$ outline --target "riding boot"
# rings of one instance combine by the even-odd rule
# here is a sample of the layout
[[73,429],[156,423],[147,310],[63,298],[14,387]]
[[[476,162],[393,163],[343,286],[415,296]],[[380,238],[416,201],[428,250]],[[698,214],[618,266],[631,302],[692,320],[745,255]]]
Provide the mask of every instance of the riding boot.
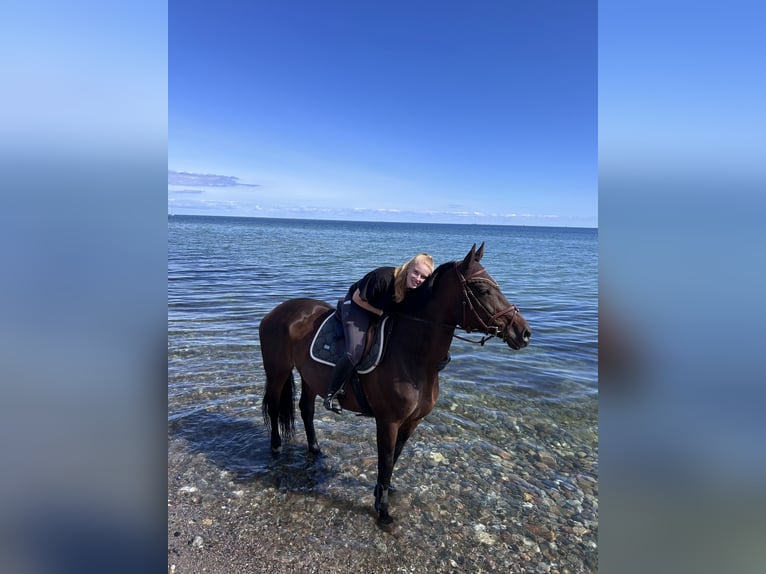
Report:
[[328,389],[328,393],[324,401],[324,407],[328,410],[338,413],[342,412],[337,396],[341,393],[344,385],[350,378],[354,370],[355,366],[347,355],[344,354],[339,360],[335,366],[330,384]]

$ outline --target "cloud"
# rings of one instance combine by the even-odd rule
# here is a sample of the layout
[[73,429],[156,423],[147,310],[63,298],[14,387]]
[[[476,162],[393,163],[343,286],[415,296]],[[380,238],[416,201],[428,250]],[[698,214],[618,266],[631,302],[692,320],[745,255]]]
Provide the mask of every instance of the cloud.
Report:
[[219,201],[201,200],[168,198],[168,210],[174,212],[181,210],[187,210],[210,213],[223,212],[232,212],[238,210],[239,206],[235,202],[229,201]]
[[205,190],[183,189],[181,190],[169,190],[169,193],[184,195],[197,195],[205,193]]
[[453,210],[430,210],[426,211],[385,208],[334,207],[299,204],[256,204],[238,200],[227,201],[203,199],[207,196],[194,197],[192,190],[185,190],[180,195],[169,191],[168,202],[168,213],[211,215],[222,214],[246,217],[254,216],[259,217],[326,219],[356,221],[377,221],[503,225],[534,225],[549,226],[598,227],[595,218],[567,216],[552,214],[484,212],[463,209]]
[[240,183],[238,177],[212,174],[201,174],[168,170],[168,185],[175,185],[209,187],[259,187],[259,184]]

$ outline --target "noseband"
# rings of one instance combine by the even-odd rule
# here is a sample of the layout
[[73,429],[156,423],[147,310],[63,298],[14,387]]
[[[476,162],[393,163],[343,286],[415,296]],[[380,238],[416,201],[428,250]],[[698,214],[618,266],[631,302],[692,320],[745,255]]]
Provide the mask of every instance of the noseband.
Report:
[[[480,326],[479,330],[489,335],[478,341],[469,341],[483,345],[488,340],[500,334],[500,328],[495,325],[487,325],[494,322],[498,318],[511,313],[510,322],[512,322],[518,312],[517,306],[512,304],[508,307],[493,314],[489,311],[471,289],[469,285],[480,283],[487,283],[499,290],[499,285],[491,278],[484,268],[466,277],[461,273],[456,261],[454,268],[460,281],[462,292],[463,318],[461,326],[468,334],[472,329],[468,325],[469,311]],[[484,313],[486,320],[482,319],[479,309]],[[459,337],[463,340],[469,340]]]

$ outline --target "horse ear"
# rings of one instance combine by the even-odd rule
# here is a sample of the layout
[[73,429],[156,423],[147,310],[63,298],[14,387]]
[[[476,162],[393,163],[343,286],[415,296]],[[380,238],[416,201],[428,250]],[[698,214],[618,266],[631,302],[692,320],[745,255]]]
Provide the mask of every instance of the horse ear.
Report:
[[474,243],[471,249],[464,259],[461,265],[465,268],[467,268],[473,260],[476,254],[476,244]]
[[483,256],[484,246],[484,242],[482,242],[482,243],[478,250],[476,251],[475,258],[476,262],[481,260]]

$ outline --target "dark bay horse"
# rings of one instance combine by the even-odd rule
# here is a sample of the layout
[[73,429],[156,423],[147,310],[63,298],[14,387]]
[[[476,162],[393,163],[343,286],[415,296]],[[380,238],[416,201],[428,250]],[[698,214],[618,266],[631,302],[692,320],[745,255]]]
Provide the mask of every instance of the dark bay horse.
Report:
[[[477,251],[475,243],[463,260],[445,263],[435,269],[414,308],[395,314],[386,351],[378,366],[367,374],[359,375],[359,380],[377,429],[378,475],[375,490],[375,506],[380,523],[390,524],[388,496],[393,468],[406,442],[423,418],[431,412],[439,393],[438,365],[447,355],[456,327],[500,338],[516,351],[528,345],[531,332],[528,324],[515,305],[510,304],[494,280],[480,263],[484,249],[483,242]],[[330,304],[313,299],[299,298],[285,301],[266,315],[260,323],[259,333],[266,383],[262,406],[264,419],[271,422],[271,448],[276,454],[281,448],[280,430],[287,440],[294,435],[294,386],[293,367],[299,371],[302,385],[299,405],[310,452],[320,453],[314,426],[315,397],[326,395],[333,367],[312,360],[309,350],[314,334],[325,318],[335,310]],[[354,394],[349,388],[341,401],[342,408],[354,412],[363,412]]]

